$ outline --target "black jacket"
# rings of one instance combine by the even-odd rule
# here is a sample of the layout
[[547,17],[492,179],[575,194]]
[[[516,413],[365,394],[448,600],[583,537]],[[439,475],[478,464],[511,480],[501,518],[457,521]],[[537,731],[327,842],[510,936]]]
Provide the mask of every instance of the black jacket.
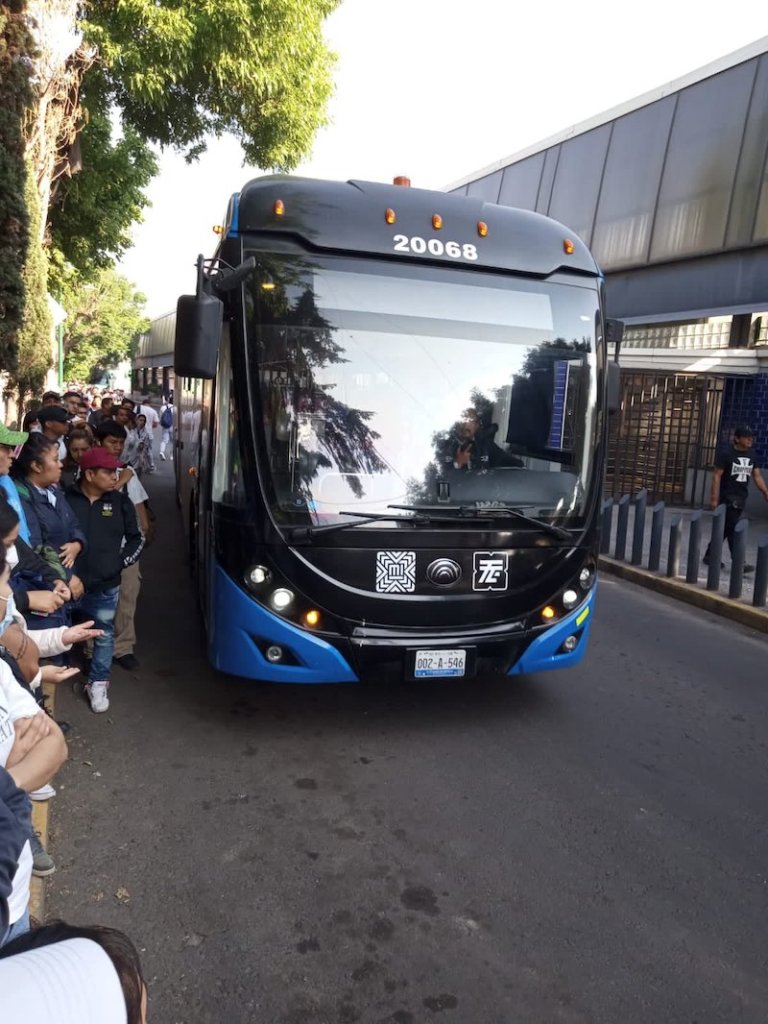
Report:
[[116,490],[108,492],[93,502],[82,492],[79,481],[67,491],[67,497],[85,535],[87,544],[86,550],[77,558],[73,571],[82,581],[87,592],[101,592],[119,586],[122,569],[137,561],[144,545],[144,540],[138,525],[133,504],[127,494]]
[[11,574],[10,585],[13,591],[17,610],[23,614],[29,611],[28,590],[51,590],[53,586],[62,576],[44,559],[29,547],[19,536],[15,543],[19,560],[18,564]]

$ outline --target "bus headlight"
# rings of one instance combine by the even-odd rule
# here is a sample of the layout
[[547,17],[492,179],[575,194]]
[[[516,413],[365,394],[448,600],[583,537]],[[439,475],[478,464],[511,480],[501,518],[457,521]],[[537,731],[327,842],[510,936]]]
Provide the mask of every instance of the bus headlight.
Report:
[[290,606],[294,599],[294,595],[292,591],[286,588],[278,588],[271,594],[271,602],[274,608],[279,611],[283,611]]
[[579,585],[583,591],[589,590],[592,585],[594,577],[594,571],[592,566],[587,565],[582,568],[579,575]]
[[249,572],[249,579],[251,583],[257,586],[268,583],[271,577],[271,572],[267,567],[260,565],[256,565],[251,568]]
[[569,610],[575,607],[579,600],[579,596],[576,591],[572,589],[567,589],[562,596],[562,602],[565,609]]

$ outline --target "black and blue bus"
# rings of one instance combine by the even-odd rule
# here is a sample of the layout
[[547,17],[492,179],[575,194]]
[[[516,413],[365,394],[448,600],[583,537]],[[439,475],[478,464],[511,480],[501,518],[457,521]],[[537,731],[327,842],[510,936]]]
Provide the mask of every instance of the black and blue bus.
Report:
[[221,671],[261,680],[307,683],[355,681],[385,664],[401,679],[463,677],[493,671],[510,675],[573,666],[585,653],[594,609],[600,508],[608,408],[618,366],[608,360],[601,274],[587,247],[562,225],[541,215],[458,196],[392,185],[268,176],[251,181],[231,199],[216,254],[198,261],[196,294],[179,298],[175,339],[177,487],[205,623],[210,662]]

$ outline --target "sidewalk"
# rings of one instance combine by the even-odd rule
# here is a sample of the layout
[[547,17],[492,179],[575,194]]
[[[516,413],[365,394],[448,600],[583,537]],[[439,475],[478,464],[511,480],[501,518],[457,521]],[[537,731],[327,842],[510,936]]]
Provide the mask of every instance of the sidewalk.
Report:
[[[601,555],[600,564],[604,570],[707,609],[737,619],[747,625],[768,631],[768,610],[756,608],[752,605],[754,590],[754,573],[744,574],[741,598],[733,600],[728,597],[730,582],[731,561],[727,543],[723,548],[722,561],[725,567],[721,571],[718,591],[706,590],[708,570],[702,560],[711,536],[713,512],[704,510],[701,522],[701,542],[697,584],[686,583],[691,518],[697,510],[689,508],[665,508],[660,560],[658,573],[648,570],[651,537],[652,505],[647,508],[641,565],[631,565],[634,533],[635,507],[630,505],[624,559],[615,559],[618,510],[616,503],[614,507],[609,551]],[[746,550],[746,563],[756,565],[758,543],[768,535],[768,505],[765,505],[767,516],[750,519]],[[682,531],[679,570],[672,578],[667,576],[671,521],[678,517],[681,521]]]

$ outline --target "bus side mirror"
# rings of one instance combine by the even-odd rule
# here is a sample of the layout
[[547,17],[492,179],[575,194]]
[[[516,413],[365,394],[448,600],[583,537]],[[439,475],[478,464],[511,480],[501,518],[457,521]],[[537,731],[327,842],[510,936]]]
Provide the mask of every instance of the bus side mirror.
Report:
[[614,413],[619,411],[621,403],[621,385],[620,364],[614,360],[607,363],[607,408],[609,413]]
[[624,331],[624,323],[617,319],[608,318],[604,321],[605,339],[607,345],[615,344],[614,359],[618,362]]
[[207,379],[215,378],[223,318],[223,303],[216,297],[202,292],[196,296],[188,295],[182,296],[178,299],[175,331],[174,368],[177,376]]

